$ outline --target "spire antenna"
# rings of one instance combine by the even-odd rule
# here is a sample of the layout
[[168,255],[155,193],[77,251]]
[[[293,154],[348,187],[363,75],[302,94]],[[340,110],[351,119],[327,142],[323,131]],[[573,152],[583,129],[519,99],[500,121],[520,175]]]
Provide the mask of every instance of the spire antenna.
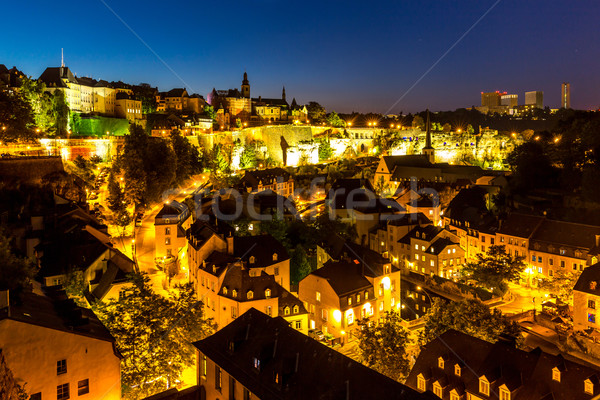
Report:
[[62,47],[61,50],[61,67],[64,67],[64,52]]

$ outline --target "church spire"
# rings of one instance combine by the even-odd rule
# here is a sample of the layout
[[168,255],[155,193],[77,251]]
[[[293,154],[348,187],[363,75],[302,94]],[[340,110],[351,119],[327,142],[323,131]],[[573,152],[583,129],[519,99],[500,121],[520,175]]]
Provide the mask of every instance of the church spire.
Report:
[[283,86],[282,95],[282,100],[285,101],[286,101],[286,95],[285,86]]
[[431,131],[430,116],[429,111],[427,108],[426,132],[426,148],[432,148]]
[[432,145],[431,128],[429,111],[427,108],[426,131],[426,143],[423,149],[422,154],[427,158],[430,163],[435,164],[435,150]]

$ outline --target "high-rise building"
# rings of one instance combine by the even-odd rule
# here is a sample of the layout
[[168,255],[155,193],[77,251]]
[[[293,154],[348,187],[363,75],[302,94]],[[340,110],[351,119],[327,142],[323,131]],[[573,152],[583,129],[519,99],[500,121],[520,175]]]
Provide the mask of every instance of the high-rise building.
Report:
[[534,106],[538,108],[544,108],[543,95],[543,91],[528,91],[530,92],[525,92],[525,105],[530,105]]
[[567,109],[571,108],[570,97],[570,84],[571,83],[563,82],[561,86],[561,108],[563,108]]
[[502,93],[498,91],[494,91],[496,92],[481,92],[481,106],[494,107],[496,107],[500,105],[501,96],[507,92]]
[[503,106],[507,106],[510,108],[516,107],[518,104],[518,95],[516,94],[503,94],[501,97],[501,105]]

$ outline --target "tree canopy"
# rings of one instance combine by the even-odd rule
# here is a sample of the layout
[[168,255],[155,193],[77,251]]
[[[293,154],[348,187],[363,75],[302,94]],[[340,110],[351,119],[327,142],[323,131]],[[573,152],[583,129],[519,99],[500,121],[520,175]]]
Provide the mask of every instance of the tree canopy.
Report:
[[346,122],[334,111],[332,111],[332,112],[328,114],[326,120],[328,125],[335,127],[344,127],[346,126]]
[[512,256],[507,253],[504,245],[490,245],[486,253],[478,253],[476,256],[476,261],[467,263],[463,268],[463,274],[477,281],[485,286],[504,289],[506,285],[505,281],[514,282],[519,280],[526,266],[524,262],[524,256]]
[[513,338],[519,345],[523,340],[519,325],[505,317],[499,309],[492,309],[477,299],[468,299],[458,302],[448,301],[435,297],[432,306],[424,317],[425,326],[419,337],[420,344],[424,345],[450,329],[454,329],[469,335],[494,343],[502,335]]
[[410,365],[407,354],[406,348],[411,342],[408,331],[401,324],[401,317],[396,311],[387,312],[378,324],[373,324],[361,323],[361,328],[358,332],[358,347],[361,359],[364,364],[384,375],[398,381],[404,379],[408,374]]
[[152,291],[147,275],[133,275],[135,283],[119,300],[111,299],[104,303],[95,304],[94,311],[116,339],[117,347],[123,356],[121,363],[121,378],[124,397],[130,399],[144,398],[164,390],[179,382],[184,369],[193,365],[195,360],[195,352],[191,343],[212,334],[214,330],[213,322],[204,318],[202,310],[202,302],[197,300],[192,284],[176,285],[174,290],[166,298]]
[[27,258],[16,255],[13,251],[9,238],[4,231],[0,230],[0,258],[3,262],[0,262],[0,290],[20,290],[29,289],[33,278],[36,272],[36,269],[33,261]]

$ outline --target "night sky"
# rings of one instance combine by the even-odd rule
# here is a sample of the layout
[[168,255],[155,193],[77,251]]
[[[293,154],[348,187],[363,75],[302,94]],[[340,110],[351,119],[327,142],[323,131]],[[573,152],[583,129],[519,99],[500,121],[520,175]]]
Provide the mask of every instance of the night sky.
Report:
[[[525,91],[544,90],[545,106],[559,107],[560,86],[563,81],[571,82],[572,108],[588,109],[600,107],[600,2],[596,0],[501,0],[494,6],[497,0],[449,1],[276,1],[272,0],[234,1],[158,1],[104,0],[170,68],[166,66],[99,0],[73,1],[10,1],[2,3],[0,62],[10,67],[15,65],[27,74],[37,78],[47,66],[60,66],[60,48],[65,50],[65,64],[80,76],[133,83],[148,82],[162,90],[185,86],[190,91],[206,95],[214,87],[221,89],[239,87],[244,70],[248,71],[252,97],[279,97],[284,84],[289,102],[293,96],[300,102],[318,101],[329,110],[391,113],[420,111],[428,107],[433,110],[448,110],[480,104],[480,92],[499,90],[519,94],[519,104],[523,104]],[[406,95],[407,90],[490,8],[489,13]]]

